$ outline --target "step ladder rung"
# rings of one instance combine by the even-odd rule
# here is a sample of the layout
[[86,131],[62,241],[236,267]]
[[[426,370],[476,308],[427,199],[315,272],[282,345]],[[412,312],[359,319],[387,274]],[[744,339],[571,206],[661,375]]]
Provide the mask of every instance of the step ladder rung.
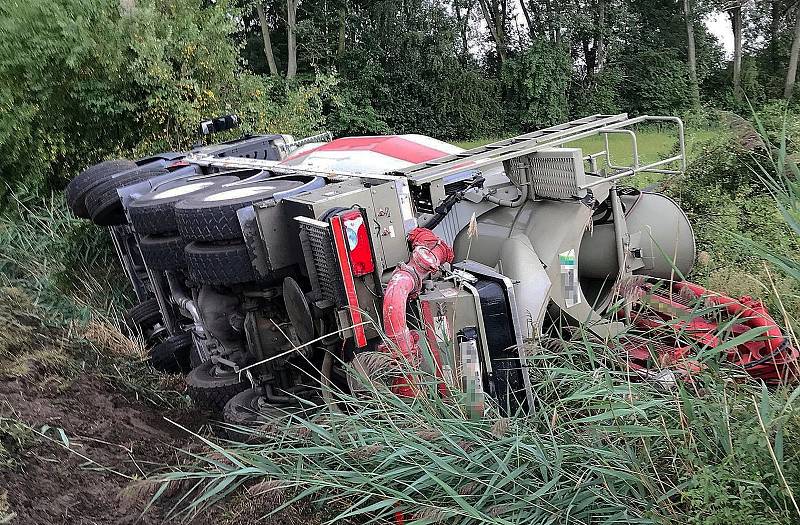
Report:
[[564,142],[568,141],[569,137],[579,133],[583,133],[628,120],[627,114],[622,113],[614,115],[607,115],[599,114],[538,130],[478,147],[398,170],[392,173],[410,177],[419,183],[435,179],[439,175],[449,174],[463,165],[463,161],[471,159],[484,164],[513,158],[516,153],[525,154],[535,150],[539,144],[556,144],[559,139],[564,138]]

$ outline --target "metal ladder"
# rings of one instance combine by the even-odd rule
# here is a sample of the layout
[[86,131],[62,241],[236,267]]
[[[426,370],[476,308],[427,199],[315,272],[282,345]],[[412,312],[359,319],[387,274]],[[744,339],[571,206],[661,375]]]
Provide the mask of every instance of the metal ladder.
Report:
[[554,146],[573,140],[600,133],[604,130],[622,127],[633,123],[625,112],[614,115],[598,114],[521,135],[411,166],[392,172],[392,174],[407,176],[413,184],[421,185],[441,178],[448,175],[497,163],[531,153],[546,146]]

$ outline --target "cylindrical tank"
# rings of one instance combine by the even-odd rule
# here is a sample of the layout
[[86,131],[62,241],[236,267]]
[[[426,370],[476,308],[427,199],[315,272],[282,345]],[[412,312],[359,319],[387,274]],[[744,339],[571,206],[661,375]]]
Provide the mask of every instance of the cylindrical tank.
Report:
[[[687,275],[694,265],[696,248],[694,233],[688,218],[675,201],[663,194],[646,192],[633,196],[624,196],[622,200],[626,207],[625,214],[627,226],[633,248],[639,247],[644,266],[634,270],[633,273],[665,279],[676,278]],[[614,238],[614,225],[610,222],[597,225],[585,233],[581,242],[578,270],[581,281],[598,280],[614,281],[619,271]]]

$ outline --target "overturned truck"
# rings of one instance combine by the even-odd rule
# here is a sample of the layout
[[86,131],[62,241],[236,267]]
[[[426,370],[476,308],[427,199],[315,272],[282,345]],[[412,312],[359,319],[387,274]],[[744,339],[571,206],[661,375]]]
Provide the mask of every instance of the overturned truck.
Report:
[[[752,329],[757,335],[738,345],[724,344],[724,359],[771,383],[793,380],[798,354],[760,303],[749,298],[730,298],[683,281],[695,262],[695,239],[689,220],[677,204],[665,195],[623,187],[623,180],[638,173],[681,174],[685,167],[683,123],[675,117],[595,115],[468,150],[419,135],[341,138],[333,141],[327,133],[298,141],[287,135],[250,136],[226,143],[132,161],[108,161],[87,169],[67,187],[67,201],[76,214],[107,227],[139,303],[126,314],[127,325],[145,337],[154,367],[186,374],[188,393],[196,405],[222,411],[231,423],[255,421],[273,409],[324,396],[325,384],[353,390],[365,387],[363,376],[379,378],[399,395],[412,396],[418,392],[408,374],[386,372],[410,366],[426,368],[444,386],[473,392],[477,412],[488,395],[508,414],[533,406],[528,359],[529,349],[574,336],[579,325],[598,343],[610,345],[633,378],[652,379],[668,385],[703,366],[693,358],[693,349],[717,347]],[[644,164],[638,154],[636,126],[653,123],[676,130],[676,154]],[[630,144],[631,165],[616,165],[608,143],[611,134],[622,134]],[[604,150],[589,153],[569,144],[593,136],[604,138]],[[206,124],[205,129],[230,127],[231,117]],[[648,338],[647,331],[666,327],[667,337]]]

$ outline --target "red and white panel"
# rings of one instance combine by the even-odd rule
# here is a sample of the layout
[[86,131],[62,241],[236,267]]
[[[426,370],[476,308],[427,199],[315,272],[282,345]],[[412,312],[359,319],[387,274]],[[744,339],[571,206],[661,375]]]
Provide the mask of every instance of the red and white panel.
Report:
[[402,135],[351,137],[340,138],[314,147],[301,149],[280,163],[281,165],[318,171],[332,171],[365,174],[377,174],[404,168],[416,164],[463,151],[461,148],[427,136],[410,134]]

